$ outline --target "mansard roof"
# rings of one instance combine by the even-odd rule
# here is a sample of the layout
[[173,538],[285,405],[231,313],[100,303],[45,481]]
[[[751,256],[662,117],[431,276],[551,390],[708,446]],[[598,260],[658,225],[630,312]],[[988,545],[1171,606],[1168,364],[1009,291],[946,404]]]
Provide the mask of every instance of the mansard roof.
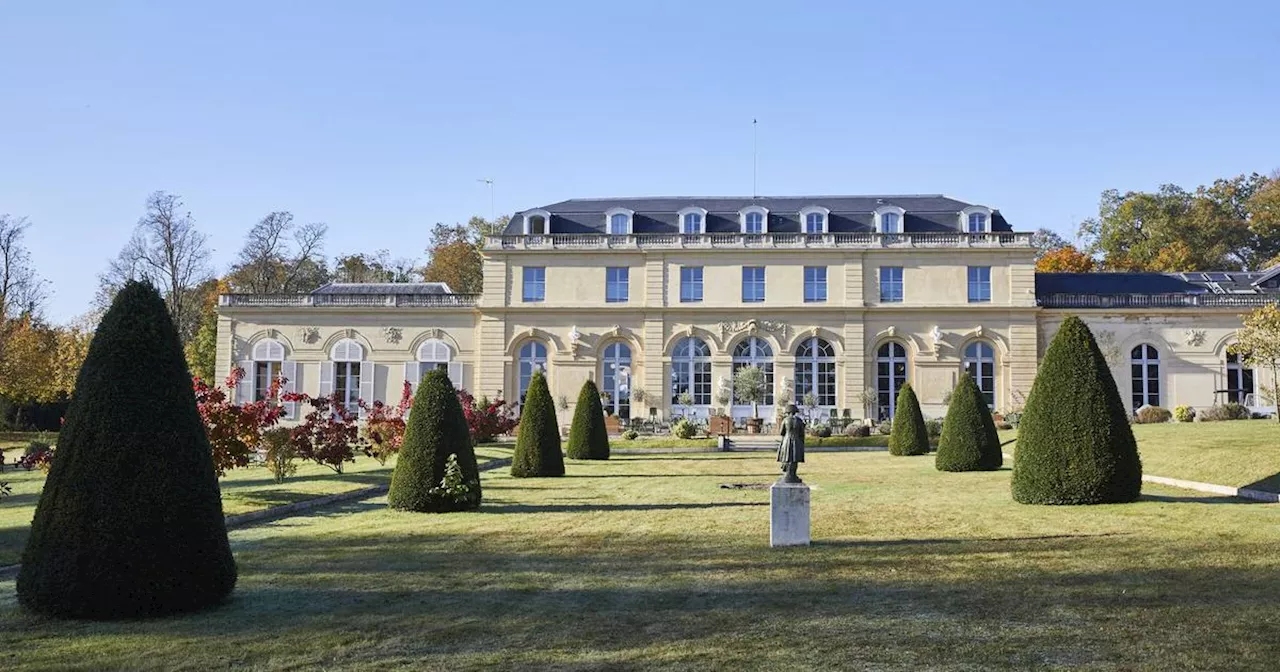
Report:
[[[523,231],[523,214],[538,211],[550,213],[550,233],[579,234],[605,233],[606,211],[618,209],[633,211],[632,232],[636,234],[661,234],[679,232],[678,213],[684,208],[697,207],[706,210],[705,233],[736,233],[741,231],[739,213],[748,207],[757,206],[768,210],[767,231],[778,233],[798,233],[804,229],[799,214],[802,209],[813,206],[829,209],[828,232],[874,232],[874,213],[879,208],[888,205],[901,207],[905,212],[903,219],[903,232],[937,232],[956,231],[960,225],[960,213],[971,204],[941,195],[806,196],[770,197],[663,197],[570,199],[542,207],[517,212],[503,233],[507,235],[520,235]],[[997,209],[991,212],[991,231],[1013,231]]]
[[450,294],[454,293],[446,283],[440,282],[426,282],[422,283],[330,283],[313,290],[310,294],[317,295],[427,295]]
[[1127,273],[1122,272],[1096,273],[1036,273],[1036,294],[1040,299],[1050,295],[1064,295],[1069,294],[1103,296],[1132,295],[1198,295],[1213,294],[1228,295],[1261,294],[1280,294],[1280,283],[1270,282],[1279,278],[1269,277],[1275,269],[1263,273],[1247,272]]

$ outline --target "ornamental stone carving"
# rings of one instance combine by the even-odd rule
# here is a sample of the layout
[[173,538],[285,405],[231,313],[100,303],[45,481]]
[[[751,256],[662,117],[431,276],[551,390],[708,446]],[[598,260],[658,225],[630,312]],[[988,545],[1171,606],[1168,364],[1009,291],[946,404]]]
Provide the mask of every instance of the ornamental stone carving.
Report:
[[391,344],[397,344],[402,340],[403,334],[402,329],[398,327],[392,327],[384,327],[383,334],[387,342]]
[[297,332],[299,339],[304,342],[309,344],[313,344],[319,341],[320,337],[320,331],[318,327],[300,327]]
[[777,321],[751,319],[743,321],[725,321],[718,323],[722,339],[726,339],[729,335],[745,331],[753,336],[760,331],[776,334],[780,340],[786,340],[791,326],[784,322]]
[[1188,346],[1195,347],[1199,347],[1204,344],[1206,337],[1206,331],[1203,329],[1188,329],[1184,331],[1185,341]]

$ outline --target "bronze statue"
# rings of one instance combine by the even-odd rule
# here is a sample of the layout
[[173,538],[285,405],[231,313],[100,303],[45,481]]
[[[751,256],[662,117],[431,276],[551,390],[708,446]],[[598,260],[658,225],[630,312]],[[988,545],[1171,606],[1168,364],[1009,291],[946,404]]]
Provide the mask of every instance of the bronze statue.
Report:
[[803,483],[797,475],[797,465],[804,462],[805,422],[799,416],[797,407],[793,404],[788,406],[787,415],[781,423],[781,439],[777,455],[777,461],[782,463],[783,476],[778,480],[782,483]]

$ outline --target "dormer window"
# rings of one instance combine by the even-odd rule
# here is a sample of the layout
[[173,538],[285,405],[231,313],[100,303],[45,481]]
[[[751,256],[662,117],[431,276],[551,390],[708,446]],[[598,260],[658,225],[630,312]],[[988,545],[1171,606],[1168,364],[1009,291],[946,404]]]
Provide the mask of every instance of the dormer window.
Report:
[[632,233],[633,211],[623,208],[613,208],[605,212],[606,218],[607,233],[610,235],[629,235]]
[[901,207],[889,205],[884,205],[877,208],[874,212],[874,225],[876,232],[884,234],[899,234],[903,232],[903,218],[905,214],[905,210]]
[[536,210],[524,214],[524,235],[545,235],[549,234],[549,229],[550,213],[544,210]]
[[804,233],[809,234],[823,234],[828,232],[828,220],[829,210],[819,206],[811,206],[803,209],[799,212]]
[[705,233],[705,223],[707,211],[704,209],[696,207],[689,207],[679,210],[678,215],[680,226],[680,230],[683,235],[696,235]]
[[746,234],[762,234],[767,232],[767,220],[768,212],[765,208],[758,206],[752,206],[739,211],[741,231]]
[[962,231],[969,233],[989,233],[991,229],[991,210],[983,206],[971,206],[961,211],[960,222],[960,227]]

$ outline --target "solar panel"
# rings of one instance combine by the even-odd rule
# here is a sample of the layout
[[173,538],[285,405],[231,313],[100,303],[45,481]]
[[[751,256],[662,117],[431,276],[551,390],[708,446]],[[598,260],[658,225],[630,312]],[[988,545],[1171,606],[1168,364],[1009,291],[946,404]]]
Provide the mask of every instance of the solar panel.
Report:
[[1209,273],[1205,274],[1209,281],[1216,282],[1231,282],[1231,277],[1226,273]]

